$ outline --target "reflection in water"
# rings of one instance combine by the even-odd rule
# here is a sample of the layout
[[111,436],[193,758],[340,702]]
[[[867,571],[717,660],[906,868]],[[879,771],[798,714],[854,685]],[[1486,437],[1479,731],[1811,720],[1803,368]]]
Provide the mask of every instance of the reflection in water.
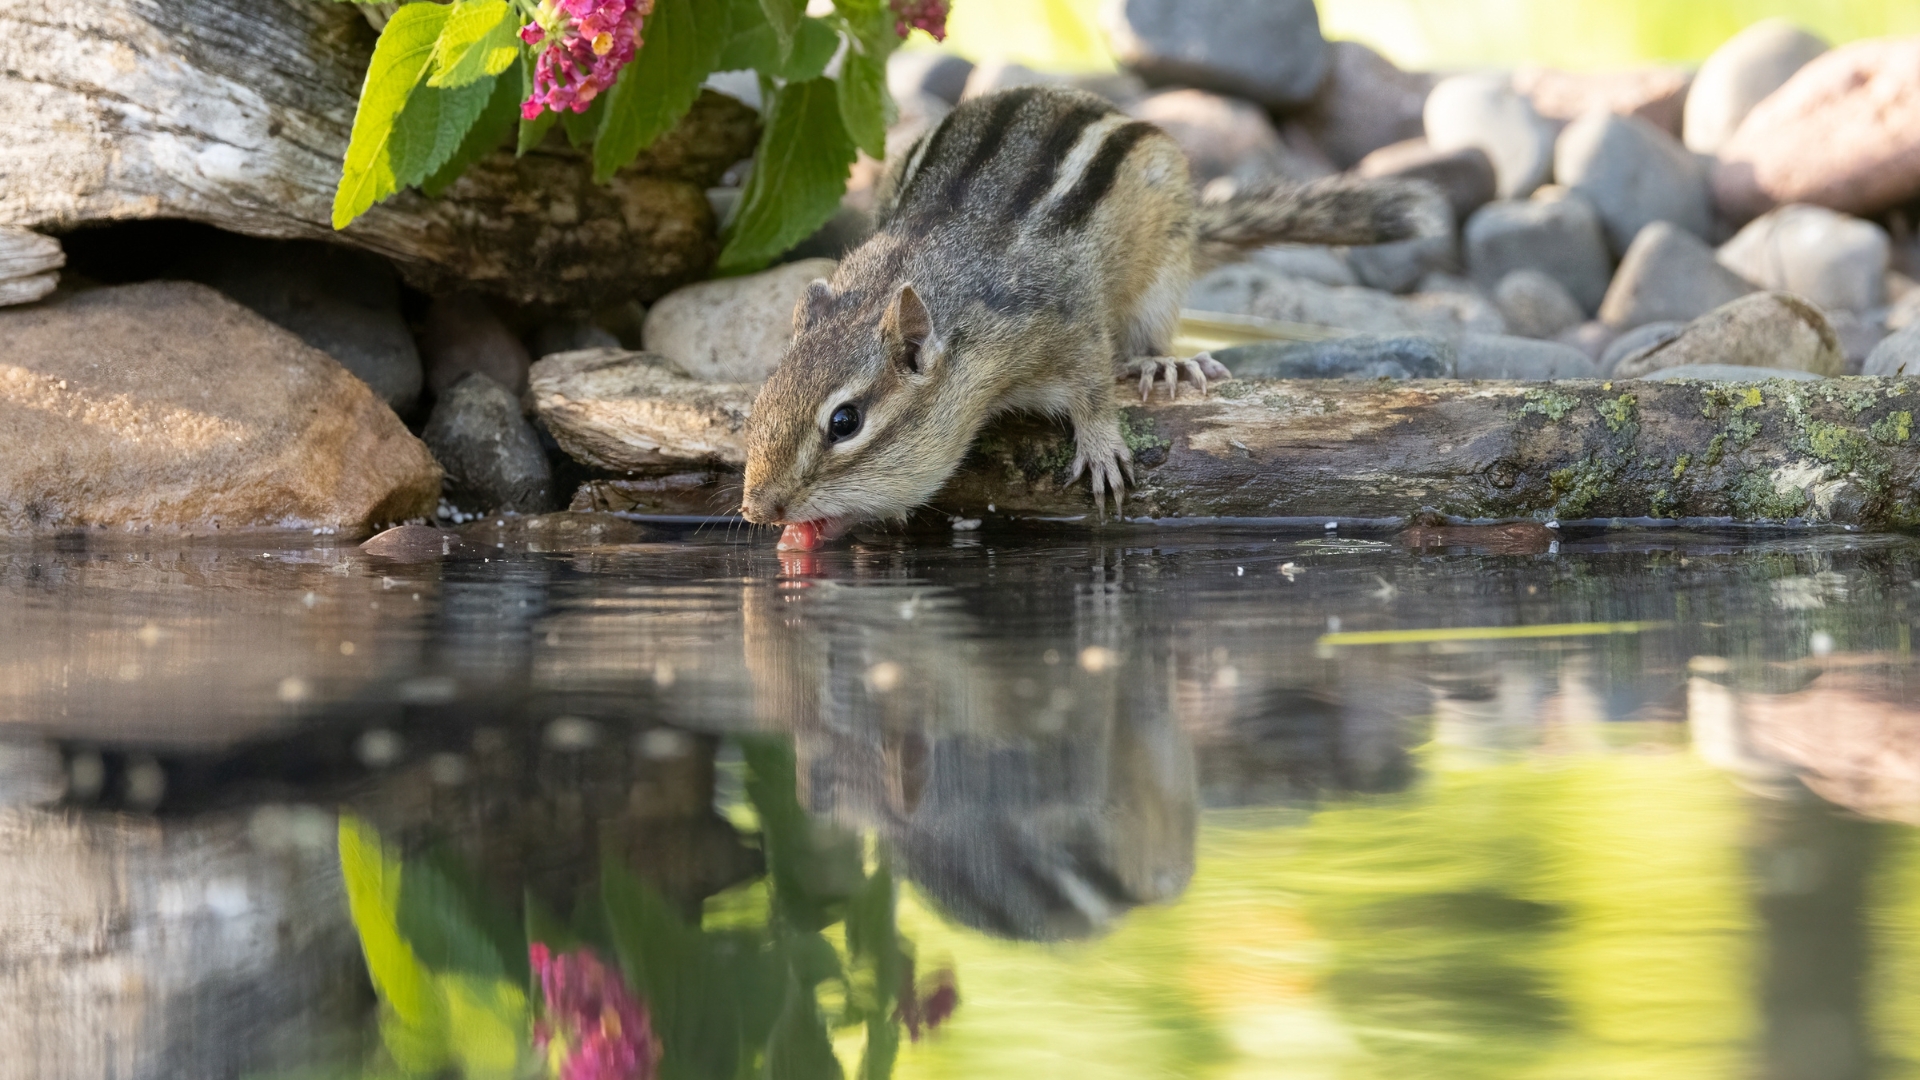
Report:
[[[0,894],[0,1046],[0,1077],[222,1076],[358,1057],[374,1000],[341,894],[334,810],[347,807],[411,860],[451,858],[472,868],[471,890],[618,964],[647,996],[664,1045],[716,1077],[765,1066],[776,1029],[803,1040],[812,1075],[858,1074],[864,1054],[955,983],[965,998],[935,1039],[900,1041],[896,1076],[1742,1077],[1897,1077],[1920,1069],[1920,846],[1920,732],[1911,641],[1917,545],[1900,539],[1622,534],[1564,538],[1557,552],[1478,554],[1327,537],[1292,539],[1165,530],[1122,543],[960,537],[952,547],[863,544],[791,566],[725,538],[528,552],[507,531],[484,560],[400,565],[305,542],[0,549],[0,862],[16,886]],[[883,914],[901,929],[892,973],[858,939]],[[615,932],[638,909],[655,937],[623,952]],[[608,881],[631,881],[625,917],[607,914]],[[705,995],[735,1003],[719,1013],[673,1004]],[[1448,634],[1451,627],[1505,627],[1510,637]]]

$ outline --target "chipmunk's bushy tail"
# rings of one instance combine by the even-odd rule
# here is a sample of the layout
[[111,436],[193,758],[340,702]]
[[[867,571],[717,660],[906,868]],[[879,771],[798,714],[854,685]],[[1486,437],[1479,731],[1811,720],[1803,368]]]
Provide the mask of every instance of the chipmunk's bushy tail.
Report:
[[1235,260],[1246,250],[1277,243],[1295,243],[1358,246],[1449,234],[1453,227],[1451,207],[1438,189],[1423,181],[1332,179],[1304,185],[1269,182],[1241,189],[1222,199],[1203,201],[1197,209],[1196,268],[1201,271]]

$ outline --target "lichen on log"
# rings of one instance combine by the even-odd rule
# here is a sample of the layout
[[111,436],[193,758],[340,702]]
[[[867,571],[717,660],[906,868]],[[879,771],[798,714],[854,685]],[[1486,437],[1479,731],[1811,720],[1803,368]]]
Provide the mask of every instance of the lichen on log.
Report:
[[[1914,417],[1920,410],[1920,383],[1910,379],[1851,378],[1742,384],[1702,382],[1235,381],[1204,398],[1188,391],[1176,402],[1157,392],[1150,404],[1115,388],[1137,475],[1125,512],[1133,518],[1269,518],[1408,519],[1425,512],[1463,520],[1696,518],[1920,528],[1920,449]],[[755,387],[687,379],[658,358],[604,351],[571,355],[564,370],[552,358],[537,367],[536,411],[564,447],[593,446],[581,459],[634,482],[652,475],[738,472],[740,439]],[[1015,415],[991,424],[933,506],[946,514],[1070,517],[1094,511],[1086,485],[1066,482],[1073,451],[1069,429],[1045,418]],[[582,505],[623,510],[620,487],[604,485],[579,495]]]

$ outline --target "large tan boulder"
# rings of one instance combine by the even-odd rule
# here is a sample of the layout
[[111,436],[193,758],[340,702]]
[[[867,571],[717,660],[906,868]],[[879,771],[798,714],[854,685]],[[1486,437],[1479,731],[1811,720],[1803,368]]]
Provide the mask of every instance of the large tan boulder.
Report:
[[1783,203],[1807,203],[1861,216],[1872,216],[1920,196],[1920,37],[1863,41],[1837,48],[1809,62],[1779,89],[1755,106],[1721,148],[1713,179],[1715,196],[1724,214],[1742,223]]
[[40,305],[0,311],[0,531],[75,527],[221,529],[272,527],[323,528],[352,533],[431,512],[440,493],[441,471],[427,450],[366,385],[325,354],[208,287],[184,282],[155,282],[61,296]]

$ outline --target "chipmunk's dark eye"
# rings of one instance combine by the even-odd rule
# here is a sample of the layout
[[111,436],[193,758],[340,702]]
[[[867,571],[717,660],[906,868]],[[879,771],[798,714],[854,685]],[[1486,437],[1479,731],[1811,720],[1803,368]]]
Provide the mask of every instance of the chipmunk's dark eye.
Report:
[[827,431],[829,442],[836,442],[849,438],[860,429],[862,418],[858,406],[846,404],[837,408],[830,417]]

